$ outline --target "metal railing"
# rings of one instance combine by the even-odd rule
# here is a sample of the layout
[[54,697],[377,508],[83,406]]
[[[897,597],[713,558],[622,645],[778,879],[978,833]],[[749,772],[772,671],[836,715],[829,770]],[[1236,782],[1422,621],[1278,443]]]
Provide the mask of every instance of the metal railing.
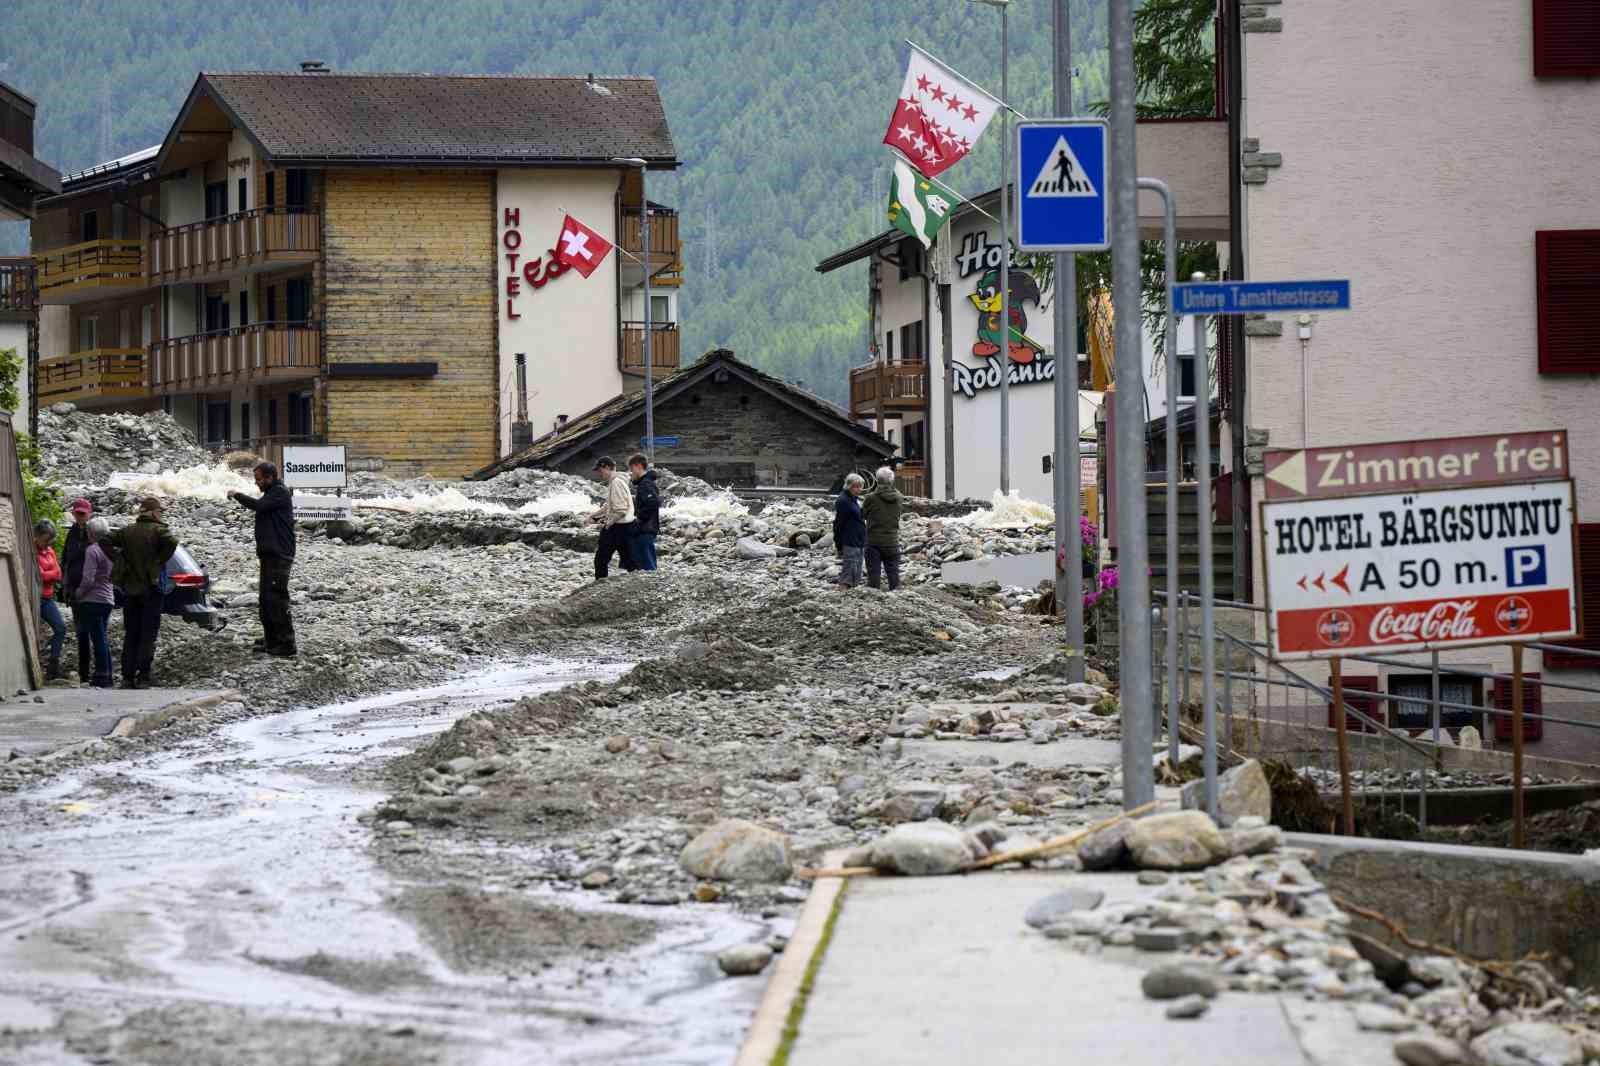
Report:
[[[1425,662],[1388,655],[1348,655],[1342,662],[1403,669],[1430,677],[1429,695],[1352,687],[1349,674],[1343,678],[1343,701],[1348,748],[1348,763],[1341,772],[1332,680],[1322,685],[1305,676],[1303,663],[1274,659],[1267,643],[1218,629],[1213,678],[1216,704],[1212,734],[1207,738],[1201,721],[1186,721],[1180,728],[1188,735],[1236,757],[1276,758],[1311,776],[1325,795],[1335,792],[1347,776],[1353,801],[1376,815],[1380,824],[1388,819],[1390,805],[1403,810],[1403,799],[1393,793],[1415,791],[1419,828],[1428,828],[1427,797],[1451,745],[1445,715],[1454,712],[1460,729],[1466,721],[1479,730],[1484,749],[1494,750],[1497,736],[1517,741],[1507,728],[1515,714],[1493,687],[1515,681],[1511,674],[1441,664],[1436,652]],[[1152,627],[1155,706],[1166,707],[1165,625],[1176,623],[1179,643],[1179,703],[1191,720],[1197,716],[1202,678],[1198,595],[1180,591],[1175,606],[1167,599],[1159,624]],[[1600,747],[1600,722],[1551,713],[1542,693],[1560,690],[1600,698],[1600,687],[1524,673],[1525,702],[1540,708],[1523,716],[1524,737],[1547,724],[1592,731]],[[1443,698],[1442,679],[1464,679],[1492,686],[1481,704]],[[1523,647],[1585,658],[1600,669],[1600,652],[1531,642]],[[1420,704],[1427,708],[1428,723],[1415,732],[1398,724],[1401,709]],[[1214,606],[1265,615],[1260,605],[1215,598]]]

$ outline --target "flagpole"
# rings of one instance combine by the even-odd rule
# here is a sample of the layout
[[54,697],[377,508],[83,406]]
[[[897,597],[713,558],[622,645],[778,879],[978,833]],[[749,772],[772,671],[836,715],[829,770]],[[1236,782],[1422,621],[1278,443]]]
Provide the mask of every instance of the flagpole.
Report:
[[[935,62],[983,93],[996,103],[999,107],[1014,114],[1019,120],[1024,120],[1028,117],[1013,107],[1003,98],[1007,91],[1004,85],[1004,69],[1002,77],[1003,83],[1001,96],[996,96],[984,89],[979,82],[967,76],[926,49],[907,39],[903,39],[903,43]],[[974,0],[991,6],[1002,6],[1010,0],[1002,0],[998,3],[994,0]]]

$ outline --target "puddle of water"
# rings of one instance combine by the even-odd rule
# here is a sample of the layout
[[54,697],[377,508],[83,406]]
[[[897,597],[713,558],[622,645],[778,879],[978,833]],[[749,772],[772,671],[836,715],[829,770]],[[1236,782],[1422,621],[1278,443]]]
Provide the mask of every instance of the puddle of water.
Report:
[[[631,914],[661,923],[651,941],[610,961],[602,979],[561,966],[514,985],[503,976],[453,973],[389,903],[402,888],[370,857],[370,829],[354,820],[383,794],[304,769],[341,769],[394,754],[477,709],[581,681],[616,678],[627,666],[547,663],[498,669],[447,684],[258,718],[224,728],[204,743],[116,765],[117,791],[96,788],[100,767],[26,795],[29,801],[75,800],[83,815],[22,831],[0,869],[0,898],[24,899],[24,881],[53,871],[56,895],[25,904],[14,935],[0,941],[0,991],[32,996],[46,1004],[113,990],[143,1000],[151,996],[244,1008],[271,1016],[286,1011],[330,1012],[352,1024],[406,1020],[483,1050],[464,1062],[558,1062],[581,1066],[638,1061],[709,1064],[729,1062],[762,984],[722,979],[713,962],[717,950],[766,935],[764,926],[721,907],[622,907],[551,887],[521,894],[536,903],[583,911]],[[317,955],[383,965],[403,956],[418,960],[429,987],[364,993],[252,960],[298,960]]]

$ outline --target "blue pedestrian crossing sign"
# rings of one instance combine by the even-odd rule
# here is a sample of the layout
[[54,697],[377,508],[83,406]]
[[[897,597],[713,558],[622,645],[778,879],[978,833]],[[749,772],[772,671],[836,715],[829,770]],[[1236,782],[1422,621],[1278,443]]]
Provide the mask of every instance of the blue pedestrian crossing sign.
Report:
[[1017,243],[1020,250],[1040,252],[1102,251],[1109,247],[1109,204],[1107,184],[1107,122],[1099,118],[1027,120],[1017,125],[1015,186],[1017,191]]

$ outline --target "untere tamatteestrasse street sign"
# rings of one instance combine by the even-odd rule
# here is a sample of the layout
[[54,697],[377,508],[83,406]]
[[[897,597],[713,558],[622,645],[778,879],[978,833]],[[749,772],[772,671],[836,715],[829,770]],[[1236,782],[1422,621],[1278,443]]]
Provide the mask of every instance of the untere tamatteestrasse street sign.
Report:
[[[1566,476],[1565,432],[1552,432],[1318,449],[1279,454],[1277,489],[1268,458],[1268,497],[1261,505],[1262,552],[1265,563],[1270,642],[1279,658],[1306,658],[1571,637],[1578,633],[1574,540],[1575,498],[1573,484]],[[1322,465],[1322,475],[1310,465],[1284,473],[1284,454]]]

